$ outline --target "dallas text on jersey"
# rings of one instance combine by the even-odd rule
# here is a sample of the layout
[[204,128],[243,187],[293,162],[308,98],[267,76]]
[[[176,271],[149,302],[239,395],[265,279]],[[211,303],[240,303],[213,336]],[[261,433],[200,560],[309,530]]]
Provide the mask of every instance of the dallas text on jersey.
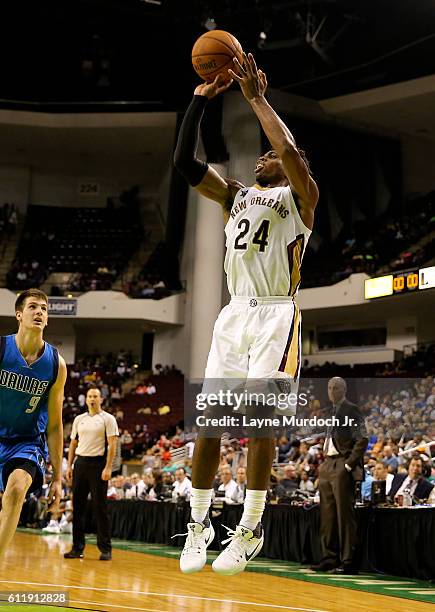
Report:
[[49,381],[41,380],[6,370],[0,370],[0,385],[9,389],[19,391],[33,395],[43,395],[49,385]]

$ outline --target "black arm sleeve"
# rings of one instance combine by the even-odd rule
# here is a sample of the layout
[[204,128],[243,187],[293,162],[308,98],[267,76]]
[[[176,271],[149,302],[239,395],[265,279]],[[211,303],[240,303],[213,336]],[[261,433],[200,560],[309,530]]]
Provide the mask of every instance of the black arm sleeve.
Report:
[[207,163],[196,158],[199,136],[199,126],[208,100],[205,96],[195,95],[186,112],[179,132],[177,145],[174,156],[174,164],[177,169],[192,186],[198,185],[204,177],[207,171],[208,167]]

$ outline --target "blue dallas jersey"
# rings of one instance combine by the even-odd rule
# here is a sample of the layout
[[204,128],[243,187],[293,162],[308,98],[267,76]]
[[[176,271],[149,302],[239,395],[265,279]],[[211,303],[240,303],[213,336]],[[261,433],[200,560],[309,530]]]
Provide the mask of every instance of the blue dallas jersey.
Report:
[[0,352],[0,439],[13,441],[14,438],[25,438],[37,440],[46,430],[48,419],[48,398],[51,387],[57,378],[59,359],[57,349],[46,342],[43,353],[39,359],[29,366],[17,347],[15,334],[1,337]]

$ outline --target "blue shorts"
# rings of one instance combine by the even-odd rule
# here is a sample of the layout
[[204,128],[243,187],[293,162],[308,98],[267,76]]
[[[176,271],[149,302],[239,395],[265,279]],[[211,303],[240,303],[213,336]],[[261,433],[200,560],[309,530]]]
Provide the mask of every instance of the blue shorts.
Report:
[[7,479],[10,473],[7,465],[11,462],[15,463],[20,459],[31,461],[36,467],[36,474],[30,487],[29,492],[42,487],[44,479],[46,463],[48,456],[46,445],[40,442],[22,441],[17,441],[12,439],[7,441],[0,441],[0,490],[5,491]]

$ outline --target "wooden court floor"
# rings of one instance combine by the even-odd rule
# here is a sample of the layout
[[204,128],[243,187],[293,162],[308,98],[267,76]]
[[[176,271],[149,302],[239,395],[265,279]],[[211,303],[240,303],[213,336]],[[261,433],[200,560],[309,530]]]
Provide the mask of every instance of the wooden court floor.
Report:
[[64,560],[62,554],[71,547],[69,541],[56,535],[38,536],[17,532],[10,549],[0,563],[0,591],[44,591],[65,590],[69,592],[71,608],[112,612],[138,611],[155,612],[222,612],[273,611],[282,610],[302,612],[373,612],[381,610],[392,612],[427,612],[434,609],[432,604],[320,585],[257,573],[247,572],[235,577],[222,577],[214,574],[209,565],[199,574],[185,576],[179,572],[177,560],[134,552],[119,550],[113,550],[113,560],[109,562],[99,562],[97,548],[91,545],[87,546],[84,560]]

